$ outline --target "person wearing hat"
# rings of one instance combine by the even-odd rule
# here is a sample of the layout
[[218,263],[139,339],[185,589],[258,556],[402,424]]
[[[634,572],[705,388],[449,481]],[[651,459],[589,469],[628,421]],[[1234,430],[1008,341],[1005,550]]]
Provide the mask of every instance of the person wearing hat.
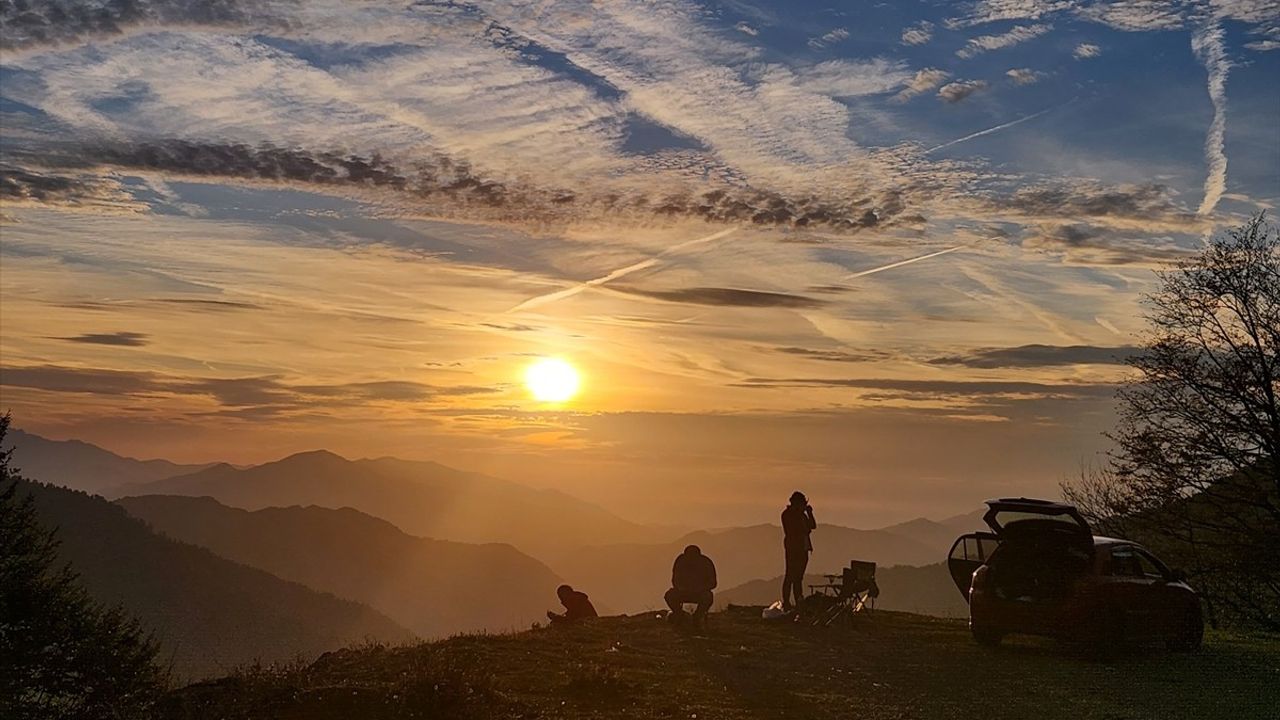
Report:
[[[785,572],[782,588],[782,602],[784,610],[789,610],[800,603],[803,598],[803,582],[812,546],[810,534],[816,526],[813,510],[803,492],[797,491],[791,495],[789,504],[782,513],[781,520],[784,531]],[[795,605],[790,600],[794,594]]]

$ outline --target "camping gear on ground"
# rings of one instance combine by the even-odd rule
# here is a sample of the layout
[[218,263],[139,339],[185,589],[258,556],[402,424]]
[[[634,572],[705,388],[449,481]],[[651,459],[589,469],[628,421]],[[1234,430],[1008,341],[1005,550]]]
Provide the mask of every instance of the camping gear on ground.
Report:
[[784,609],[781,601],[775,601],[762,611],[762,619],[767,620],[777,620],[784,619],[789,615],[788,611]]
[[822,612],[812,616],[812,624],[827,627],[841,620],[851,621],[856,613],[868,611],[874,608],[875,600],[879,594],[879,589],[875,579],[876,563],[855,560],[839,574],[828,574],[823,576],[828,580],[825,584],[810,584],[811,597],[815,596],[829,598],[832,602],[823,604],[829,605]]

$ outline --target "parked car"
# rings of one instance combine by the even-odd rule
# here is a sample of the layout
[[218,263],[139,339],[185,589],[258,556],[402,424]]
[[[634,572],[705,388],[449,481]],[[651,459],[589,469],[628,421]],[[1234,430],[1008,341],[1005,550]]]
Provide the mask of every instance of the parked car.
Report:
[[1189,651],[1198,648],[1204,636],[1200,600],[1180,571],[1172,570],[1141,545],[1126,540],[1096,536],[1075,506],[1025,497],[988,500],[984,520],[992,532],[976,532],[958,538],[949,553],[948,566],[957,587],[968,601],[971,633],[978,643],[994,647],[1008,634],[1031,634],[1085,642],[1097,649],[1106,649],[1132,642],[1162,642],[1172,650]]

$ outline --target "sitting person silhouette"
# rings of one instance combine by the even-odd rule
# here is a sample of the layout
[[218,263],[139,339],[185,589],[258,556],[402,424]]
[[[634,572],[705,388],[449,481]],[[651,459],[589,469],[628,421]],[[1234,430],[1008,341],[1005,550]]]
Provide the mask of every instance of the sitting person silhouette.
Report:
[[553,623],[573,622],[587,618],[593,618],[598,617],[597,612],[586,593],[574,590],[571,586],[564,584],[557,587],[557,596],[565,609],[564,613],[547,612],[548,619]]
[[670,619],[674,622],[681,622],[688,617],[682,608],[685,603],[691,603],[697,606],[693,616],[694,623],[703,623],[713,603],[713,590],[717,585],[716,570],[713,561],[702,553],[697,545],[689,545],[675,560],[672,572],[672,587],[666,593],[664,598],[671,611]]

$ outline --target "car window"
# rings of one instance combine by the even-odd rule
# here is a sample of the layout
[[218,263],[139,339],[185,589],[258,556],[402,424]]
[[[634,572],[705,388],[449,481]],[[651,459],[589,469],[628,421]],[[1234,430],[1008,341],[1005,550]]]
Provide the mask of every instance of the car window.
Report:
[[1136,567],[1142,577],[1164,579],[1165,574],[1161,567],[1155,559],[1147,553],[1140,550],[1134,549],[1133,554]]
[[989,559],[999,543],[996,538],[971,535],[963,538],[962,542],[956,545],[951,555],[951,559],[985,562]]
[[1133,548],[1129,546],[1116,546],[1111,549],[1110,556],[1110,575],[1121,577],[1144,577],[1144,571]]

